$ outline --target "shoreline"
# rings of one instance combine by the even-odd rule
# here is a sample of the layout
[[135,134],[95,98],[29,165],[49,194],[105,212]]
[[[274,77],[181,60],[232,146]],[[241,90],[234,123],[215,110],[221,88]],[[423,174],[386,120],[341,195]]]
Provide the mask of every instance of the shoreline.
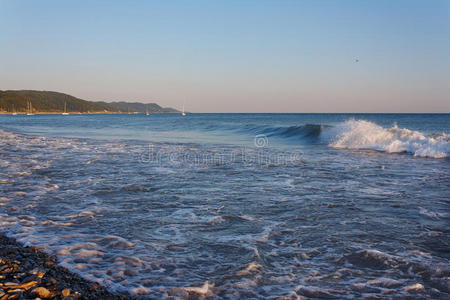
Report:
[[0,232],[0,299],[4,300],[21,299],[34,299],[38,298],[45,299],[122,299],[139,299],[127,293],[114,293],[109,291],[103,286],[97,283],[89,281],[61,266],[57,265],[57,257],[46,253],[41,249],[31,246],[25,246],[19,242],[14,238],[9,237]]
[[[131,113],[123,112],[76,112],[68,112],[69,115],[89,115],[110,114],[128,114],[132,115],[141,114],[147,114],[144,112],[133,112]],[[63,112],[33,112],[33,115],[62,115]],[[15,115],[11,112],[0,112],[0,115]],[[176,113],[169,113],[151,112],[150,115],[157,114],[178,114]],[[16,115],[27,115],[27,113],[25,112],[16,112]]]

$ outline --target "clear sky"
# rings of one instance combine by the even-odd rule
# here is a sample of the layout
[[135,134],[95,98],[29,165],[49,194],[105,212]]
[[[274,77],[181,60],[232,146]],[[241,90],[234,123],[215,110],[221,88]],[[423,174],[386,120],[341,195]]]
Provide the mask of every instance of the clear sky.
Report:
[[450,0],[398,1],[363,0],[351,1],[264,1],[260,0],[220,1],[44,1],[0,0],[0,89],[29,89],[61,91],[89,100],[156,102],[164,106],[180,107],[186,100],[186,110],[196,112],[450,112]]

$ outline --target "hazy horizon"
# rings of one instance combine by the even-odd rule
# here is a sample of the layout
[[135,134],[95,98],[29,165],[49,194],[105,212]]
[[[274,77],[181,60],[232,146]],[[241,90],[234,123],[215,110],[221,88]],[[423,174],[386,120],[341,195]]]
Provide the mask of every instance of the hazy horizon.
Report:
[[113,3],[99,0],[94,3],[46,1],[35,2],[19,1],[0,1],[0,56],[0,90],[32,89],[63,92],[85,100],[102,101],[154,102],[165,107],[180,108],[185,100],[187,112],[275,112],[321,113],[422,112],[449,113],[450,108],[450,1],[378,1],[374,2],[352,1],[237,1],[215,2],[202,1],[150,2],[133,2]]

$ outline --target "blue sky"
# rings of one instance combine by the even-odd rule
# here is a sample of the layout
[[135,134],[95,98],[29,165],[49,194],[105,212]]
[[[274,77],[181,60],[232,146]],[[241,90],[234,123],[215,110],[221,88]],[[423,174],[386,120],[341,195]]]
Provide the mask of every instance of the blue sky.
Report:
[[450,1],[183,1],[40,1],[0,0],[0,89],[33,89],[62,91],[87,100],[114,100],[156,102],[166,106],[179,107],[186,101],[187,110],[198,112],[450,112]]

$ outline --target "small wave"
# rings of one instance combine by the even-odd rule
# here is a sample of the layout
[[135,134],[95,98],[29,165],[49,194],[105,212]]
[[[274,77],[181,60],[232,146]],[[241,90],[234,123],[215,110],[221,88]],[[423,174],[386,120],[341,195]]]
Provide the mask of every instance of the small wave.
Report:
[[306,124],[305,125],[282,127],[271,127],[263,129],[261,133],[265,134],[270,137],[294,138],[302,139],[313,140],[317,139],[324,130],[331,127],[327,125],[313,124]]
[[346,260],[355,265],[366,267],[383,268],[392,268],[397,267],[402,261],[398,258],[386,253],[382,252],[378,250],[370,249],[366,249],[361,251],[343,256]]
[[372,122],[361,120],[349,120],[324,133],[324,138],[329,141],[329,146],[338,149],[361,149],[374,150],[391,153],[409,153],[420,157],[443,158],[448,158],[450,151],[450,135],[445,133],[435,134],[427,136],[421,132],[397,127],[396,125],[389,129],[384,128]]
[[[237,129],[237,132],[247,134],[263,134],[269,137],[282,138],[286,138],[309,141],[317,139],[323,131],[332,127],[328,125],[318,124],[310,124],[287,126],[275,126],[247,124]],[[228,128],[231,130],[236,130],[236,128]]]

